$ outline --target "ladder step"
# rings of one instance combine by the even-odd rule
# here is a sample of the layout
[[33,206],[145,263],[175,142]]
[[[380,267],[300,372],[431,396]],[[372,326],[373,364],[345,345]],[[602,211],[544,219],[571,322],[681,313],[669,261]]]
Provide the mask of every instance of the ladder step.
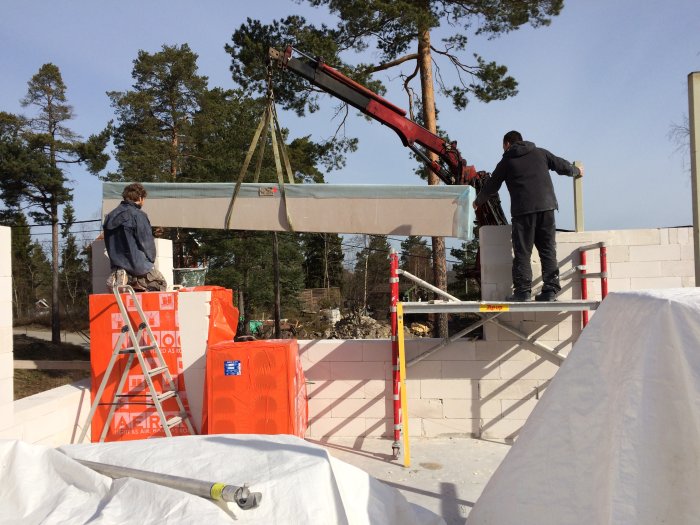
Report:
[[[129,348],[120,349],[119,352],[121,354],[135,353],[135,347],[127,347]],[[149,345],[140,347],[141,352],[150,351],[155,349],[158,347],[155,345]]]
[[183,422],[183,417],[179,416],[175,416],[167,420],[166,425],[170,428],[172,428],[178,425]]
[[173,390],[169,391],[167,391],[157,395],[157,398],[159,402],[172,398],[176,396],[177,396],[177,391]]
[[155,367],[149,370],[148,373],[151,377],[155,376],[168,370],[168,366],[162,366],[158,367]]
[[[103,442],[118,405],[133,404],[155,406],[160,416],[164,416],[161,404],[165,400],[175,398],[180,408],[180,414],[160,422],[169,437],[169,429],[181,424],[185,424],[189,433],[194,434],[195,430],[187,413],[185,412],[176,387],[171,378],[169,368],[165,365],[156,340],[150,330],[149,324],[133,289],[127,285],[119,285],[112,288],[121,315],[123,324],[120,335],[112,351],[112,356],[88,415],[87,424],[84,426],[78,442],[82,442],[92,422],[98,405],[107,404],[112,406],[106,420],[99,441]],[[102,396],[117,358],[121,354],[130,354],[129,361],[131,367],[135,353],[146,376],[146,386],[142,393],[134,394],[121,393],[129,373],[130,366],[124,369],[111,403],[101,403]],[[128,293],[131,297],[140,320],[138,330],[135,334],[120,292]],[[151,378],[160,374],[165,374],[163,380],[171,390],[157,392]],[[142,354],[149,351],[157,351],[148,357],[156,359],[155,366],[149,369],[150,363],[146,362]],[[145,331],[151,344],[140,345],[140,341],[146,339]],[[125,348],[121,346],[128,341],[134,346]],[[144,398],[143,402],[134,400],[138,398]]]

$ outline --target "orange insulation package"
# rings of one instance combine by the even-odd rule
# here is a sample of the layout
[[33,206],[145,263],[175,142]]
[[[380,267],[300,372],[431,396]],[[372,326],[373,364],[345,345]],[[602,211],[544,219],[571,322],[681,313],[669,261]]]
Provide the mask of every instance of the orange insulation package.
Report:
[[306,385],[296,340],[262,340],[246,342],[222,342],[208,347],[206,365],[206,414],[203,426],[209,434],[231,433],[242,434],[290,434],[303,437],[308,424],[308,411]]
[[[232,304],[232,291],[219,287],[206,287],[185,288],[179,292],[147,292],[136,294],[186,408],[189,412],[186,389],[184,381],[180,340],[180,323],[188,321],[178,317],[178,293],[197,291],[211,291],[211,297],[208,341],[228,341],[235,337],[239,311]],[[127,378],[126,393],[131,396],[127,402],[119,405],[111,422],[105,441],[132,440],[164,435],[156,410],[146,395],[148,391],[141,368],[135,358]],[[123,321],[113,294],[97,294],[89,296],[91,347],[91,396],[94,400],[121,332]],[[118,383],[128,359],[128,355],[119,355],[92,422],[91,435],[93,443],[98,441],[108,415]],[[123,294],[122,298],[133,326],[138,327],[138,315],[128,294]],[[178,414],[176,400],[168,399],[162,404],[167,418]],[[172,435],[180,435],[189,433],[183,424],[172,429]],[[162,378],[156,375],[154,382],[157,391],[163,391]],[[144,356],[151,367],[156,366],[150,352],[144,352]],[[128,336],[121,347],[125,348],[131,346]]]

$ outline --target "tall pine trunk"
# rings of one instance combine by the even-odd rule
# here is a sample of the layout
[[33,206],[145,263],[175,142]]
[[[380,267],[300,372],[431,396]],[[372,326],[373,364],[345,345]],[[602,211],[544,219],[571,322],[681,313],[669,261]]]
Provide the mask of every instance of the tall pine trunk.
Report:
[[[424,30],[419,33],[418,43],[419,67],[421,84],[424,127],[433,133],[437,132],[434,90],[434,83],[432,71],[432,63],[430,47],[430,30]],[[432,237],[432,252],[434,284],[442,290],[446,290],[446,269],[445,246],[444,237]],[[443,338],[448,336],[447,314],[439,314],[437,328],[437,336]],[[436,185],[441,181],[432,171],[428,169],[428,185]],[[438,159],[437,154],[428,151],[429,158],[434,161]]]

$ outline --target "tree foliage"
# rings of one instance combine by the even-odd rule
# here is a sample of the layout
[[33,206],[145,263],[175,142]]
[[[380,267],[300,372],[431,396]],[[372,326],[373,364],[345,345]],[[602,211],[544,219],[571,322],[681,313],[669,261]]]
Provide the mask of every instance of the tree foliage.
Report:
[[353,273],[351,277],[351,281],[346,288],[348,298],[351,308],[362,311],[374,312],[377,319],[382,318],[388,311],[389,303],[387,299],[389,292],[390,262],[389,257],[390,248],[386,235],[367,235],[362,237],[364,246],[357,254]]
[[341,287],[343,279],[343,263],[344,255],[342,249],[342,239],[338,234],[318,233],[301,234],[301,243],[304,260],[303,265],[305,276],[305,287],[310,288],[318,288]]
[[[435,92],[450,100],[455,109],[464,110],[471,99],[487,102],[504,99],[517,94],[517,81],[508,74],[507,67],[475,54],[468,61],[463,56],[471,35],[484,35],[492,39],[529,23],[534,27],[546,25],[563,9],[563,0],[396,0],[306,0],[311,6],[327,8],[337,19],[335,26],[315,26],[299,16],[292,16],[264,25],[258,21],[249,19],[234,32],[226,49],[232,57],[231,70],[233,80],[250,91],[262,93],[267,87],[268,47],[281,49],[290,44],[310,55],[317,57],[379,94],[385,93],[385,87],[375,73],[391,70],[400,79],[407,94],[411,119],[416,108],[421,110],[420,122],[432,133],[438,134]],[[277,75],[275,82],[277,99],[285,109],[293,110],[299,115],[319,109],[319,92],[295,75]],[[434,282],[437,287],[446,289],[446,266],[444,240],[439,237],[432,237]],[[457,79],[452,81],[442,74],[440,63],[452,65]],[[439,45],[431,39],[433,31],[439,27],[449,33]],[[441,315],[438,330],[441,337],[447,336],[447,318]],[[376,56],[378,61],[371,63],[350,63],[358,57]],[[438,178],[433,172],[425,172],[429,184],[439,184]],[[434,152],[428,152],[428,161],[435,161],[437,156]]]
[[24,107],[30,107],[36,112],[29,118],[2,113],[0,118],[0,191],[2,199],[9,208],[17,208],[22,204],[31,208],[30,216],[36,221],[50,224],[52,229],[52,268],[53,272],[52,293],[52,342],[60,343],[59,288],[59,239],[58,235],[59,207],[71,201],[71,191],[64,171],[69,165],[83,163],[91,173],[97,173],[105,167],[108,157],[104,152],[109,136],[109,129],[83,140],[66,125],[73,117],[73,108],[67,103],[66,90],[59,68],[48,62],[28,81],[27,95],[20,101]]
[[459,261],[453,265],[453,269],[458,285],[449,291],[451,294],[464,300],[479,300],[481,296],[478,257],[479,240],[476,237],[473,241],[462,243],[461,248],[451,248],[450,255]]
[[[130,91],[110,94],[116,112],[115,141],[119,170],[108,177],[114,180],[201,182],[234,182],[238,177],[255,131],[267,103],[267,99],[250,97],[245,90],[228,90],[207,86],[207,79],[198,72],[196,54],[185,44],[181,46],[165,46],[157,53],[139,52],[132,75],[135,81]],[[179,229],[165,234],[175,241],[176,259],[182,264],[207,263],[209,268],[206,281],[242,291],[246,300],[246,311],[252,315],[270,315],[272,303],[271,241],[263,234]],[[330,169],[338,166],[335,146],[315,143],[308,136],[290,140],[287,129],[282,130],[296,182],[324,182],[321,168]],[[280,256],[283,260],[281,280],[283,308],[294,308],[298,290],[303,288],[300,248],[295,236],[280,236]],[[260,170],[260,182],[277,182],[277,176],[268,135]],[[251,172],[244,181],[253,182]],[[177,144],[172,139],[175,133],[179,138]]]
[[[310,55],[321,57],[329,64],[380,94],[385,93],[385,85],[373,74],[401,66],[401,76],[408,93],[412,93],[408,85],[416,76],[418,55],[415,46],[423,32],[439,28],[452,33],[445,37],[440,45],[432,45],[434,59],[453,65],[457,75],[455,84],[447,84],[441,75],[436,76],[440,92],[451,100],[456,109],[465,109],[471,97],[483,102],[505,99],[517,93],[517,81],[508,74],[507,67],[474,54],[470,64],[462,56],[468,47],[469,35],[483,35],[494,38],[529,24],[534,27],[547,26],[563,7],[563,0],[477,0],[463,1],[427,0],[423,2],[408,0],[306,0],[313,7],[325,7],[338,18],[335,27],[310,25],[303,17],[293,16],[274,21],[268,25],[249,19],[234,32],[226,49],[232,57],[231,72],[234,80],[246,89],[262,93],[266,88],[266,66],[269,47],[283,48],[289,43]],[[319,109],[318,92],[294,75],[280,75],[275,81],[276,96],[285,109],[293,110],[300,115]],[[347,51],[378,57],[377,63],[351,63],[346,57]]]
[[[431,282],[433,272],[432,267],[431,251],[426,242],[428,241],[418,236],[408,236],[405,240],[401,242],[401,254],[399,262],[400,268],[425,281]],[[407,295],[409,300],[413,301],[429,299],[430,294],[426,289],[414,284],[401,292]]]
[[51,266],[39,242],[31,239],[29,224],[24,214],[20,211],[7,209],[3,215],[2,224],[11,228],[12,292],[13,316],[15,320],[31,320],[36,312],[35,304],[38,299],[49,299],[51,292]]
[[88,299],[90,276],[84,251],[79,247],[76,237],[71,231],[75,221],[74,207],[68,203],[63,209],[63,221],[61,227],[61,236],[63,240],[61,251],[61,264],[60,268],[61,286],[61,302],[70,321],[76,324],[78,319],[88,313]]
[[[245,312],[241,312],[247,320],[272,316],[274,305],[272,270],[272,233],[264,232],[217,231],[211,233],[210,241],[202,247],[202,255],[208,262],[209,270],[207,276],[207,281],[244,293]],[[304,287],[304,277],[301,264],[302,257],[297,235],[290,233],[278,233],[280,266],[281,305],[283,316],[288,316],[299,311],[298,295]]]

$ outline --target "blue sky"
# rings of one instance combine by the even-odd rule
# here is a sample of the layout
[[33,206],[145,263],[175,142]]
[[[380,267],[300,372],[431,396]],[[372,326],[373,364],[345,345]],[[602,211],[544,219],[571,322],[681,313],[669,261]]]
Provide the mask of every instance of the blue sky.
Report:
[[[509,129],[519,129],[526,138],[564,158],[582,160],[587,168],[584,181],[585,225],[588,230],[667,227],[692,224],[688,154],[676,152],[676,145],[668,136],[672,123],[681,124],[688,110],[687,74],[700,69],[700,2],[689,0],[570,0],[549,28],[525,28],[493,40],[472,37],[465,59],[474,51],[506,65],[519,82],[519,94],[510,100],[486,104],[472,102],[466,111],[458,112],[439,100],[439,125],[457,141],[463,156],[478,169],[493,170],[501,155],[501,137]],[[130,88],[132,63],[140,49],[155,53],[164,44],[188,44],[199,56],[200,73],[209,76],[210,86],[233,87],[229,72],[230,58],[223,49],[235,29],[249,17],[266,22],[292,14],[305,15],[309,21],[332,23],[327,14],[289,0],[249,2],[164,0],[107,2],[88,0],[49,2],[34,0],[3,0],[0,21],[0,69],[2,75],[0,110],[27,113],[18,103],[26,92],[26,83],[42,64],[51,62],[60,67],[76,115],[71,128],[85,136],[100,130],[114,115],[105,92]],[[413,174],[415,164],[392,131],[353,114],[347,120],[346,133],[360,138],[360,150],[349,158],[345,169],[327,175],[327,183],[422,184]],[[101,184],[96,177],[76,168],[71,173],[78,220],[100,217]],[[330,99],[314,117],[302,120],[291,114],[281,113],[280,122],[296,136],[309,133],[318,140],[332,136],[339,123],[333,119],[334,102]],[[560,204],[557,220],[559,228],[573,229],[573,199],[571,179],[553,174]],[[386,98],[404,108],[408,104],[392,72],[382,78],[391,86]],[[449,64],[441,63],[442,71],[449,78]],[[443,33],[432,35],[437,46]],[[500,193],[508,204],[505,188]]]

